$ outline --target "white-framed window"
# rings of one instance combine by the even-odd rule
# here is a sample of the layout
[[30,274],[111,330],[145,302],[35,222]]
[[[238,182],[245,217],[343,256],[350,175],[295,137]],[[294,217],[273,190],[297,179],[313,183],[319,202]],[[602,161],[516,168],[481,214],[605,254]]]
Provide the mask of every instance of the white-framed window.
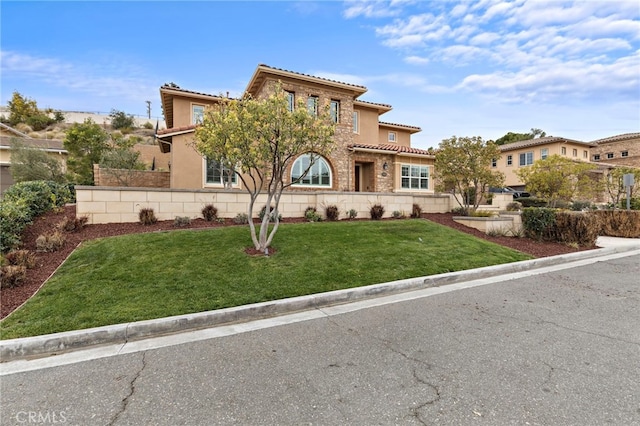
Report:
[[612,153],[606,153],[606,157],[607,159],[611,159],[614,158],[614,154]]
[[340,112],[340,102],[337,100],[331,100],[330,105],[330,113],[331,119],[333,123],[337,123],[339,122]]
[[[297,158],[292,167],[291,174],[291,180],[294,181],[301,179],[294,185],[299,186],[332,187],[332,179],[331,170],[326,160],[322,156],[308,154],[304,154]],[[301,177],[304,172],[308,168],[313,160],[313,164],[305,176]]]
[[429,166],[421,165],[413,165],[403,164],[401,167],[401,187],[404,189],[409,189],[426,190],[429,186]]
[[204,116],[204,111],[205,107],[202,105],[192,105],[192,124],[196,125],[202,123]]
[[359,113],[358,111],[354,111],[353,114],[353,133],[359,133]]
[[493,168],[497,167],[497,160],[498,159],[494,158],[492,160],[492,166]]
[[540,158],[542,159],[546,159],[548,156],[548,148],[545,148],[540,150]]
[[600,154],[594,154],[593,159],[595,161],[599,161],[600,159]]
[[621,152],[621,157],[628,157],[629,154],[627,150]]
[[572,151],[572,155],[573,157],[577,157],[578,155],[578,151],[577,149],[573,149]]
[[588,159],[588,152],[587,150],[583,150],[583,157],[584,159]]
[[225,184],[233,186],[237,185],[238,181],[237,174],[225,167],[218,161],[211,159],[205,158],[206,169],[205,172],[205,183],[208,185],[216,185],[225,186]]
[[395,143],[397,139],[396,138],[396,132],[390,131],[388,133],[388,142],[390,142]]
[[287,99],[288,103],[287,108],[289,111],[293,111],[295,106],[295,94],[296,93],[287,91]]
[[561,147],[561,153],[562,155],[566,155],[566,147]]
[[507,157],[506,162],[507,166],[512,166],[513,162],[513,155],[507,155]]
[[310,115],[317,116],[318,114],[318,97],[316,96],[309,96],[307,100],[307,108]]
[[532,165],[533,163],[533,152],[531,151],[532,152],[521,153],[519,156],[519,165],[521,166],[525,166]]

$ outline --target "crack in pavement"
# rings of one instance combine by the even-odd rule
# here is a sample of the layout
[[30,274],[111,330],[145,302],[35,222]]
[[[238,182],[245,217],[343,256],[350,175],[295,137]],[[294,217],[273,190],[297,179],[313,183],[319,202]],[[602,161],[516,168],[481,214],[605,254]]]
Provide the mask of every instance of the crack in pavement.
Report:
[[120,408],[118,412],[114,415],[108,425],[111,426],[115,425],[120,416],[126,411],[130,398],[134,395],[135,391],[135,384],[138,379],[143,371],[146,367],[146,352],[142,352],[141,366],[135,375],[129,383],[129,393],[122,399]]
[[427,422],[420,417],[419,411],[427,406],[432,405],[439,401],[441,397],[439,388],[435,385],[434,385],[419,377],[418,377],[415,367],[412,372],[414,379],[419,383],[425,385],[429,387],[434,391],[436,396],[432,399],[425,402],[411,409],[411,415],[419,422],[424,425],[427,425]]

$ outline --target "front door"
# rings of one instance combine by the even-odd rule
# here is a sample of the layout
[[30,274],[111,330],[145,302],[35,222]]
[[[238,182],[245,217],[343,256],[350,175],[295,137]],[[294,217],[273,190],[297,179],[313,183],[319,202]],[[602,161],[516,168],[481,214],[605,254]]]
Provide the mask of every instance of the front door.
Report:
[[355,186],[355,192],[360,192],[361,190],[361,168],[360,164],[355,164],[355,180],[354,178]]

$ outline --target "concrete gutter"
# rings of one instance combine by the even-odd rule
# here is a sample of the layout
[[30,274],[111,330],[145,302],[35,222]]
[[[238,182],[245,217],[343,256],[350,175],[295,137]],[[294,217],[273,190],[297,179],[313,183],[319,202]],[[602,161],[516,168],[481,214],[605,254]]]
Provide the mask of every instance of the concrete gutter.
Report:
[[265,302],[205,312],[93,328],[38,336],[0,341],[0,362],[8,362],[17,360],[44,357],[107,344],[120,344],[165,335],[277,316],[310,309],[320,308],[399,293],[525,271],[636,250],[640,250],[640,245],[627,244],[567,254],[474,269],[395,281],[391,282]]

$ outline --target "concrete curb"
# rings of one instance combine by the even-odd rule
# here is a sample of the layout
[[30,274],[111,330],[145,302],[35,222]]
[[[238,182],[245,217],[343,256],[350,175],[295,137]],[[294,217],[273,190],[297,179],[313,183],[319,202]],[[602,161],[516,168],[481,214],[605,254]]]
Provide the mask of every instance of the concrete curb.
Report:
[[123,344],[158,336],[271,317],[310,309],[314,309],[397,293],[417,290],[530,270],[640,249],[640,246],[611,247],[475,269],[396,281],[285,299],[211,311],[93,328],[24,338],[6,340],[0,342],[0,362],[6,362],[22,359],[44,357],[106,344]]

